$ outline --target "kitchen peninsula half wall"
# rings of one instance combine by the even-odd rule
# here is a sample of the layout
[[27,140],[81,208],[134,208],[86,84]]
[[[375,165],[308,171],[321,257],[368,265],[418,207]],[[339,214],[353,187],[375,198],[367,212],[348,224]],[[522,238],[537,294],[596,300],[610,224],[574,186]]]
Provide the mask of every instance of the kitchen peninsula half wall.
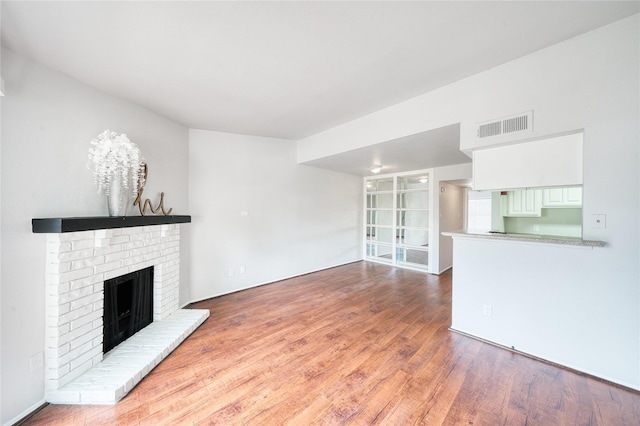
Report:
[[[616,271],[603,271],[601,260],[609,253],[603,242],[578,239],[495,234],[477,234],[461,231],[446,234],[453,237],[452,330],[490,342],[625,386],[634,387],[628,379],[629,368],[637,362],[631,351],[621,350],[629,344],[625,334],[616,330],[615,324],[624,323],[626,313],[637,300],[630,300],[621,292],[614,292]],[[599,279],[600,285],[584,285],[595,278]],[[618,305],[618,310],[604,309],[605,305]],[[588,300],[601,300],[602,304],[587,303]],[[598,336],[597,346],[593,336]]]

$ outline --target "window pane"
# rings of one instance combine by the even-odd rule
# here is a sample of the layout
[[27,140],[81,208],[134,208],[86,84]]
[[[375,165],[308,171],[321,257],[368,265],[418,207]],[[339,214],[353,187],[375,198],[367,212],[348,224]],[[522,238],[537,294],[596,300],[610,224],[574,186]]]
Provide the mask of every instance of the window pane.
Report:
[[403,264],[409,266],[416,267],[422,269],[426,269],[428,266],[428,251],[412,249],[398,247],[396,251],[396,262],[401,265]]
[[397,208],[402,209],[429,209],[429,191],[417,191],[415,192],[398,193],[398,201]]
[[366,182],[367,192],[388,191],[393,191],[393,178],[385,178],[383,179],[370,180]]
[[367,210],[367,225],[381,225],[392,226],[393,222],[393,211],[389,210]]
[[383,261],[391,263],[392,259],[392,247],[389,245],[377,244],[371,243],[367,243],[367,257],[374,258],[378,261]]
[[367,208],[376,208],[393,209],[393,193],[387,193],[385,194],[367,194]]
[[405,190],[422,189],[429,190],[429,183],[428,174],[424,174],[422,175],[408,176],[402,177],[398,177],[397,184],[397,190]]
[[393,230],[390,228],[371,227],[367,227],[367,241],[380,242],[385,242],[391,244],[393,237]]
[[400,210],[397,214],[397,225],[402,227],[404,226],[409,227],[413,227],[428,228],[429,220],[429,212],[426,210],[410,211],[404,210]]
[[419,246],[423,246],[427,247],[428,245],[429,234],[428,230],[410,229],[400,229],[399,232],[400,236],[399,243],[406,245]]

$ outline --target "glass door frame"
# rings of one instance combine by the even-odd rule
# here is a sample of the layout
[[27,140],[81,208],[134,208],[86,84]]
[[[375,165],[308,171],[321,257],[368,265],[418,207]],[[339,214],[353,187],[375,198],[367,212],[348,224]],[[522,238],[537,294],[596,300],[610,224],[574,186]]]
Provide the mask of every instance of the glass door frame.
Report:
[[[363,177],[363,225],[364,229],[363,234],[363,260],[392,265],[394,266],[423,272],[432,273],[433,258],[434,236],[432,231],[434,222],[434,211],[433,207],[434,197],[433,169],[423,169],[406,172]],[[428,195],[428,231],[427,268],[414,267],[403,263],[398,263],[397,253],[398,244],[396,236],[399,228],[398,221],[398,195],[400,192],[398,188],[398,178],[422,175],[427,176],[429,180],[427,185]],[[392,179],[393,183],[392,200],[392,222],[391,257],[390,262],[376,256],[371,256],[368,251],[369,245],[376,242],[368,240],[368,236],[367,229],[372,226],[368,222],[368,197],[372,194],[368,190],[368,183],[372,181],[381,180]]]

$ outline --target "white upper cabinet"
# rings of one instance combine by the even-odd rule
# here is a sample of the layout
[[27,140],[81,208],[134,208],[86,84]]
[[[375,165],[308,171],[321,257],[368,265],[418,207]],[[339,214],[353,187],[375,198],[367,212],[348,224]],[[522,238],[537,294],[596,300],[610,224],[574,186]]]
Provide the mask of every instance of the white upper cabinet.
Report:
[[542,207],[549,208],[578,208],[582,207],[582,187],[566,187],[564,188],[551,188],[543,190],[543,194]]
[[524,189],[526,190],[507,191],[507,211],[505,216],[514,217],[541,217],[542,199],[542,190],[538,189]]
[[582,133],[568,135],[521,143],[484,149],[478,149],[473,152],[473,190],[494,190],[582,185],[583,167],[583,137]]

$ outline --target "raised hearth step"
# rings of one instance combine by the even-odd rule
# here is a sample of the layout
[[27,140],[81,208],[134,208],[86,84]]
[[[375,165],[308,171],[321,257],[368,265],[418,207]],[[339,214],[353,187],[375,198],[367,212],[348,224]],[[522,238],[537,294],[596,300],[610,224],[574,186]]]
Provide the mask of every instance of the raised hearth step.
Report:
[[114,405],[131,390],[156,366],[176,348],[209,317],[209,311],[200,309],[181,309],[174,312],[167,318],[150,324],[106,354],[102,362],[62,388],[47,391],[47,401],[54,404],[107,405]]

